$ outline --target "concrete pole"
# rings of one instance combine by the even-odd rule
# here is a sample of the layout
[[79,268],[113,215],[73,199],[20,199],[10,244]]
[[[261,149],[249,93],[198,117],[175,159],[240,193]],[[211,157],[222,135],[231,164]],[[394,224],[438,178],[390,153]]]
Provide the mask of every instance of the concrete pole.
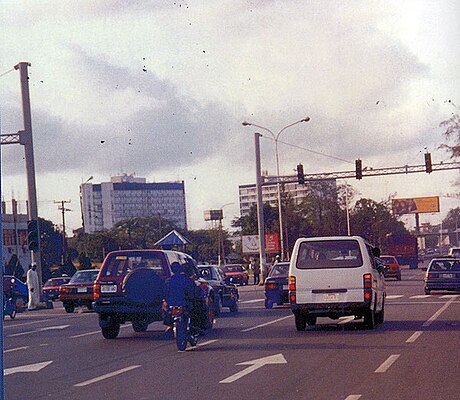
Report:
[[19,69],[20,75],[23,114],[24,130],[20,136],[20,141],[24,146],[27,177],[28,197],[28,214],[30,220],[37,220],[38,232],[38,249],[35,253],[31,251],[31,259],[37,266],[37,271],[39,279],[39,289],[41,294],[42,280],[41,251],[40,250],[40,233],[38,221],[38,216],[37,197],[35,177],[35,169],[33,143],[30,100],[28,77],[28,67],[31,64],[27,62],[21,62],[13,68]]
[[265,238],[264,217],[263,212],[262,189],[261,165],[260,154],[260,140],[261,134],[256,132],[254,135],[255,139],[256,172],[256,180],[257,202],[258,231],[259,239],[259,250],[260,262],[261,278],[260,282],[264,282],[265,277],[266,273],[266,259],[265,246],[266,248]]

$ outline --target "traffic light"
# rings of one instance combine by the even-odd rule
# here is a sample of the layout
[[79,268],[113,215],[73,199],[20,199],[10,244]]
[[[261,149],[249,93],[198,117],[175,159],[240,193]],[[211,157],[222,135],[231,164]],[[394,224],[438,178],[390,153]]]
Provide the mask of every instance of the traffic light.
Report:
[[357,159],[355,162],[356,170],[356,179],[358,179],[358,180],[362,179],[362,161],[361,159]]
[[302,164],[298,164],[297,167],[297,174],[298,182],[299,184],[303,184],[305,183],[304,174],[303,166]]
[[35,252],[39,250],[39,238],[38,221],[36,220],[30,220],[27,227],[28,231],[28,235],[27,237],[29,250]]
[[425,158],[425,164],[427,174],[432,172],[432,166],[431,153],[428,153],[428,152],[424,154]]

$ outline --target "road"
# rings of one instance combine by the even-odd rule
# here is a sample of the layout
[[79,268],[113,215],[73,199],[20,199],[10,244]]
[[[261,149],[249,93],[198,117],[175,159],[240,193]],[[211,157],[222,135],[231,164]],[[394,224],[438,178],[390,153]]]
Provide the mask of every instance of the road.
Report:
[[123,326],[119,337],[114,340],[104,340],[98,328],[97,315],[86,310],[67,315],[58,302],[55,309],[21,313],[13,320],[5,319],[5,399],[95,399],[313,399],[324,400],[435,399],[460,399],[460,295],[441,293],[427,296],[423,294],[423,271],[404,269],[402,282],[388,280],[385,323],[374,330],[364,330],[362,321],[345,318],[335,321],[321,317],[316,327],[308,327],[306,332],[296,332],[292,314],[287,306],[274,307],[271,311],[263,308],[263,288],[251,286],[240,288],[240,310],[236,315],[225,311],[213,330],[200,340],[199,346],[190,351],[178,352],[174,341],[165,334],[161,323],[152,323],[146,333],[134,333],[130,325]]

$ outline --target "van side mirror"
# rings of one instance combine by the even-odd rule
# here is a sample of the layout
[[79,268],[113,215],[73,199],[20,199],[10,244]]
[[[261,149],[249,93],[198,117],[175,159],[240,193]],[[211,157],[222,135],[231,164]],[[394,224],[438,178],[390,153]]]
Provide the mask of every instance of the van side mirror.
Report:
[[372,250],[373,255],[376,257],[380,257],[381,253],[381,252],[380,248],[376,247],[375,246]]

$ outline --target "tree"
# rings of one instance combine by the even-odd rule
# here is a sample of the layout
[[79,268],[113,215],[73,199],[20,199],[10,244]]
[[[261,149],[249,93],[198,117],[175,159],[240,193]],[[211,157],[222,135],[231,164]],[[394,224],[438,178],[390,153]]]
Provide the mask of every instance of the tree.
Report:
[[460,228],[460,207],[456,207],[458,208],[451,209],[443,220],[442,225],[444,229],[448,229],[449,232],[453,233],[449,235],[450,243],[455,243],[458,245],[459,239],[460,234],[456,231]]
[[447,120],[441,122],[440,126],[446,128],[444,135],[448,141],[452,141],[450,142],[454,144],[443,144],[439,147],[444,148],[448,150],[451,154],[451,158],[455,158],[460,157],[460,116],[457,114],[453,114],[452,117]]
[[[239,228],[239,229],[243,235],[253,235],[258,234],[258,228],[257,205],[251,206],[249,214],[235,219],[231,223],[232,227]],[[278,209],[272,206],[268,203],[263,203],[263,212],[265,232],[268,233],[279,233]]]

